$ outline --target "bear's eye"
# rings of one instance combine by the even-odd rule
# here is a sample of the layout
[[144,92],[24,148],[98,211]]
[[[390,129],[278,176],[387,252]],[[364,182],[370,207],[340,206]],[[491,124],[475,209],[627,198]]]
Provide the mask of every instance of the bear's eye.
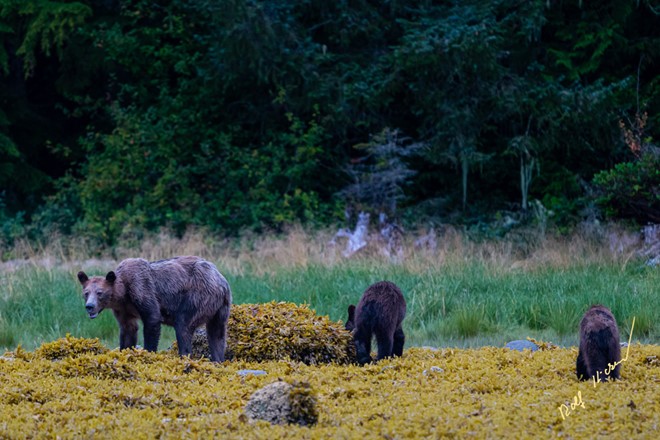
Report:
[[84,294],[84,299],[87,300],[89,296],[89,292],[85,291]]

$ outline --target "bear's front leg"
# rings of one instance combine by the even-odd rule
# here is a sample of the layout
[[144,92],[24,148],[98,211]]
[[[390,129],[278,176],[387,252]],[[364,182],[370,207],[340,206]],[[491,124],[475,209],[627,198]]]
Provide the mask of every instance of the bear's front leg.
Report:
[[132,348],[137,345],[138,333],[138,325],[137,321],[131,321],[125,326],[120,326],[120,349]]
[[402,356],[404,344],[405,344],[405,335],[400,324],[394,334],[393,348],[392,351],[393,356]]
[[579,352],[576,363],[576,372],[578,380],[586,380],[590,379],[584,360],[583,354],[581,350],[579,350]]
[[192,351],[192,338],[194,330],[191,326],[189,322],[183,317],[179,317],[174,325],[178,348],[180,356],[189,356]]
[[161,324],[160,320],[155,320],[151,319],[153,320],[143,321],[144,330],[143,328],[144,338],[144,348],[149,351],[156,352],[158,348],[158,346],[161,330]]
[[120,349],[132,348],[137,345],[138,331],[138,318],[130,316],[127,314],[120,311],[113,311],[119,325],[119,339]]
[[367,332],[368,333],[362,333],[358,331],[354,335],[354,341],[356,349],[357,360],[360,365],[363,365],[372,361],[371,356],[371,334]]
[[162,317],[158,305],[155,301],[143,301],[141,302],[135,301],[135,306],[139,314],[143,324],[143,328],[144,348],[148,351],[157,352],[160,337]]
[[393,335],[385,332],[377,332],[376,337],[378,349],[377,360],[380,360],[392,356],[393,342]]

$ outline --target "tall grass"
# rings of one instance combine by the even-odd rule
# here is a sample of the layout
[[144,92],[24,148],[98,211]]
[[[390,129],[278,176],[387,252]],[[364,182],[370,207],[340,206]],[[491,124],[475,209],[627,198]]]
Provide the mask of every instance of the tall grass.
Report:
[[[537,237],[520,241],[476,241],[450,228],[441,238],[436,249],[415,248],[412,237],[404,243],[403,257],[394,261],[382,254],[377,246],[371,246],[349,259],[343,257],[341,245],[331,245],[331,232],[311,233],[295,229],[279,237],[244,237],[236,241],[218,240],[201,232],[192,231],[179,240],[165,233],[151,236],[126,237],[121,246],[110,250],[99,250],[88,243],[57,240],[35,247],[25,242],[3,250],[3,254],[22,258],[5,261],[0,267],[0,348],[12,349],[18,344],[30,349],[68,333],[83,337],[98,337],[109,346],[116,347],[118,339],[117,325],[111,313],[106,311],[93,321],[86,317],[75,274],[82,269],[91,274],[104,274],[124,258],[137,256],[152,260],[185,254],[196,254],[215,262],[231,284],[235,303],[256,303],[276,300],[310,304],[318,313],[328,315],[334,320],[345,320],[347,305],[356,303],[368,285],[382,279],[393,280],[403,289],[409,309],[404,324],[408,345],[461,346],[500,345],[511,339],[529,336],[565,345],[576,345],[578,320],[590,304],[601,303],[611,308],[624,336],[635,315],[635,339],[652,342],[660,335],[658,286],[659,270],[645,266],[630,253],[613,251],[607,242],[577,236],[561,239]],[[174,338],[172,329],[164,329],[160,348],[166,348]]]

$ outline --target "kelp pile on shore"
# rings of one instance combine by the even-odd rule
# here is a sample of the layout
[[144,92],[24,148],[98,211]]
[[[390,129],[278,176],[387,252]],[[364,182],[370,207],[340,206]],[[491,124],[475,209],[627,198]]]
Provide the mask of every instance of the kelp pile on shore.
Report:
[[[279,360],[286,357],[293,361],[300,361],[306,364],[334,363],[343,364],[355,362],[356,358],[355,348],[350,333],[344,329],[343,324],[332,321],[326,316],[320,316],[306,304],[299,305],[289,302],[280,302],[273,301],[266,303],[233,305],[228,321],[226,357],[230,360],[259,361]],[[191,358],[211,358],[205,331],[202,327],[194,334]],[[172,352],[178,352],[176,342],[171,347]]]
[[[208,435],[218,438],[418,438],[429,437],[482,438],[545,438],[549,437],[592,438],[613,434],[618,438],[645,438],[657,429],[660,419],[660,403],[657,398],[660,379],[660,346],[632,344],[622,364],[622,380],[610,383],[577,382],[575,375],[576,348],[518,352],[502,348],[450,349],[411,348],[404,351],[403,357],[361,367],[335,364],[310,365],[286,359],[262,362],[230,361],[219,364],[176,356],[170,352],[151,353],[140,350],[106,350],[95,340],[68,337],[45,345],[30,353],[19,348],[0,357],[0,434],[9,438],[173,438]],[[253,392],[277,380],[308,382],[317,399],[318,421],[313,427],[271,425],[245,417],[244,408]],[[265,375],[242,374],[244,370],[263,370]]]

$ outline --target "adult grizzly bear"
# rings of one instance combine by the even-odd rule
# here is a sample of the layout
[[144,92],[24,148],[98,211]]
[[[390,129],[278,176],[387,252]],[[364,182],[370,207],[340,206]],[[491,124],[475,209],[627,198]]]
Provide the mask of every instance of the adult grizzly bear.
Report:
[[580,340],[579,351],[576,363],[576,373],[579,380],[587,380],[595,377],[596,381],[620,378],[620,366],[621,356],[619,332],[615,318],[607,307],[600,305],[593,305],[585,314],[580,323]]
[[362,365],[371,361],[371,348],[372,336],[376,337],[378,348],[377,361],[387,357],[402,355],[405,337],[402,327],[402,322],[406,313],[406,303],[401,291],[393,282],[382,281],[374,284],[367,288],[356,307],[352,304],[348,308],[349,317],[345,325],[346,330],[352,331],[357,354],[358,362]]
[[95,276],[90,278],[82,271],[77,274],[82,287],[87,313],[92,320],[105,308],[112,309],[120,329],[120,349],[134,347],[137,342],[138,320],[142,319],[145,350],[157,351],[162,323],[174,327],[180,356],[189,355],[192,349],[192,336],[197,327],[206,324],[211,360],[218,362],[224,361],[226,342],[226,329],[232,298],[229,284],[212,263],[195,256],[182,256],[153,262],[142,259],[127,259],[122,261],[114,272],[110,271],[105,277]]

